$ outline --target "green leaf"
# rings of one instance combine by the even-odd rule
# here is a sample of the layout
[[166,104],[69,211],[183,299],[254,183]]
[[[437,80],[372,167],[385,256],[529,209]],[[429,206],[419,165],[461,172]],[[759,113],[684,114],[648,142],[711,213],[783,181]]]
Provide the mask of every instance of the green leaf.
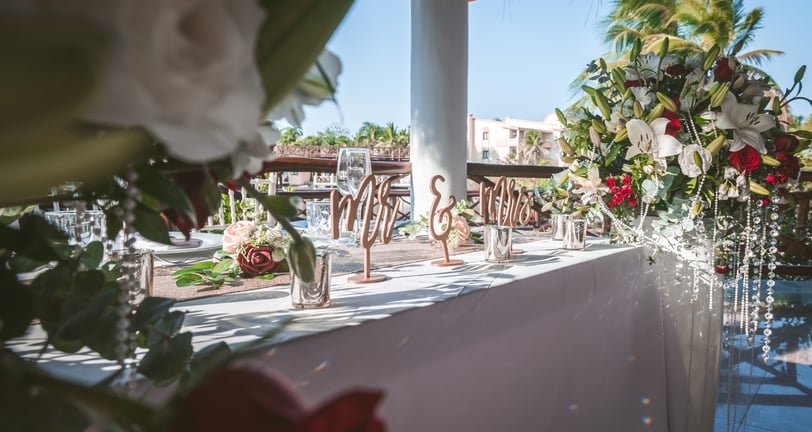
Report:
[[172,272],[172,276],[180,276],[189,273],[204,271],[208,271],[211,270],[214,264],[213,261],[207,260],[209,261],[203,261],[178,270],[173,273]]
[[255,279],[266,280],[270,280],[274,279],[275,275],[273,273],[269,273],[267,274],[259,275],[255,277]]
[[[89,23],[49,20],[19,16],[12,19],[6,14],[0,25],[0,64],[4,65],[0,70],[0,129],[0,140],[6,147],[20,144],[20,137],[42,134],[43,130],[68,121],[87,104],[103,77],[103,64],[109,40],[104,30]],[[41,143],[47,146],[58,146],[62,143]]]
[[265,93],[264,111],[267,113],[292,92],[319,55],[332,34],[343,19],[354,0],[301,0],[294,2],[285,2],[265,0],[261,3],[267,11],[257,39],[256,60]]
[[188,274],[178,278],[175,282],[177,287],[183,287],[196,285],[201,284],[206,284],[206,279],[202,276],[194,274]]
[[139,204],[134,210],[135,219],[133,224],[137,231],[146,239],[166,244],[170,244],[170,239],[167,226],[164,220],[158,211],[143,205]]
[[221,342],[209,345],[195,353],[190,362],[190,370],[195,374],[200,374],[210,369],[231,356],[232,351],[228,345],[224,342]]
[[164,340],[151,346],[149,351],[144,356],[137,369],[139,373],[154,381],[156,385],[163,386],[167,385],[174,381],[185,370],[193,352],[192,343],[192,335],[189,331],[176,336],[169,340]]
[[289,197],[281,196],[263,196],[262,201],[262,205],[268,210],[272,212],[276,215],[292,218],[298,215],[298,210]]
[[619,153],[621,149],[621,145],[615,145],[607,156],[605,161],[604,166],[608,166],[615,160]]
[[290,267],[299,279],[305,282],[309,282],[314,280],[314,270],[316,253],[315,248],[310,240],[305,237],[299,241],[295,241],[290,244],[287,257]]
[[24,334],[34,317],[34,295],[30,287],[22,285],[17,282],[15,274],[5,268],[0,268],[0,286],[2,286],[3,299],[0,302],[0,340],[4,341]]
[[177,302],[173,299],[157,297],[146,297],[139,306],[136,312],[133,325],[135,329],[140,330],[145,329],[147,325],[152,323],[161,318],[161,316],[168,312],[170,308]]
[[157,199],[163,206],[173,208],[179,210],[188,216],[192,222],[196,225],[196,215],[192,207],[191,201],[180,187],[165,177],[161,175],[154,169],[144,164],[137,166],[138,179],[135,183],[141,191]]
[[234,259],[227,258],[222,260],[213,266],[211,270],[211,273],[219,275],[229,270],[235,263]]
[[100,264],[103,258],[104,252],[104,247],[100,241],[95,241],[88,244],[85,248],[82,253],[81,259],[81,263],[84,267],[89,269],[93,269],[97,268]]
[[174,311],[163,315],[160,320],[153,325],[150,329],[145,332],[147,335],[143,347],[150,347],[164,339],[175,336],[181,330],[185,317],[185,313],[181,311]]
[[114,290],[106,290],[101,293],[91,302],[71,316],[64,320],[57,333],[58,337],[68,339],[80,340],[93,331],[98,324],[100,319],[103,315],[107,308],[114,304],[117,294]]

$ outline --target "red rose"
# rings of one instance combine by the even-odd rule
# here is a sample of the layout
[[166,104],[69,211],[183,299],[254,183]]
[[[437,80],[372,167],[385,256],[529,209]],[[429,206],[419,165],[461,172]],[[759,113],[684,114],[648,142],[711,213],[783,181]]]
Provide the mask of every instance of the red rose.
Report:
[[343,394],[310,413],[306,406],[294,391],[293,386],[283,377],[265,370],[260,371],[246,368],[229,368],[216,371],[191,390],[189,394],[178,401],[171,430],[177,432],[239,431],[244,432],[265,431],[312,432],[320,431],[349,432],[383,432],[384,424],[375,417],[375,409],[382,397],[382,393],[366,391],[355,391]]
[[775,175],[771,174],[766,177],[765,182],[771,185],[773,185],[777,182],[777,178]]
[[675,118],[670,120],[669,121],[666,126],[666,130],[665,132],[666,134],[671,136],[676,137],[677,135],[681,130],[681,125],[679,120]]
[[714,69],[714,73],[717,81],[730,81],[733,75],[733,69],[731,66],[731,60],[727,58],[722,58],[718,60]]
[[612,202],[617,205],[621,204],[623,201],[623,197],[619,194],[613,196]]
[[756,170],[759,166],[761,159],[758,151],[749,146],[745,146],[743,149],[736,152],[732,152],[728,154],[728,159],[731,166],[743,173]]
[[613,188],[616,186],[615,179],[612,177],[610,177],[606,179],[606,183],[609,188]]
[[797,138],[793,135],[783,135],[776,138],[775,137],[774,144],[777,152],[783,152],[794,153],[799,143]]
[[634,197],[630,197],[628,200],[628,204],[633,207],[637,205],[637,201]]
[[637,87],[641,87],[645,85],[645,81],[641,80],[627,80],[624,85],[625,85],[625,88]]
[[622,187],[620,191],[621,196],[625,198],[631,196],[632,190],[630,186],[626,185],[627,186]]
[[776,155],[776,159],[781,162],[781,166],[780,170],[789,177],[793,179],[798,179],[800,172],[800,162],[798,158],[788,153],[784,152],[780,152]]
[[281,263],[274,261],[272,257],[273,247],[265,245],[259,246],[253,246],[247,243],[237,256],[237,261],[243,273],[248,276],[256,276],[271,273],[277,270]]
[[622,183],[625,185],[629,185],[631,182],[631,176],[626,175],[622,180]]
[[686,69],[684,65],[676,64],[678,65],[673,65],[666,68],[666,73],[672,76],[680,75],[684,73]]
[[609,209],[610,207],[610,209],[615,207],[615,203],[611,200],[606,204]]
[[613,195],[616,195],[620,193],[620,188],[616,187],[612,187],[610,191]]

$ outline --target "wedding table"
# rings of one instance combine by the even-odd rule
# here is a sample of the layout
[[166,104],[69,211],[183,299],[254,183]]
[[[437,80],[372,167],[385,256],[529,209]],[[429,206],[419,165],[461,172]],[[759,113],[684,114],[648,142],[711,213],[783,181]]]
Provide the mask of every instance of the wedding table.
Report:
[[[456,256],[467,263],[456,267],[432,267],[427,260],[380,270],[390,278],[379,284],[349,285],[345,276],[333,277],[331,308],[313,310],[292,310],[287,287],[276,287],[178,303],[178,308],[187,311],[186,329],[194,333],[195,350],[222,340],[234,345],[253,340],[275,326],[293,319],[252,362],[280,371],[290,379],[307,402],[315,406],[344,391],[360,387],[384,390],[386,396],[379,411],[391,431],[635,431],[712,431],[713,425],[721,334],[721,291],[691,300],[687,283],[666,262],[651,262],[644,247],[616,247],[591,239],[585,251],[560,250],[560,242],[542,240],[520,245],[526,251],[505,265],[485,263],[481,251]],[[86,379],[93,362],[73,359],[73,368],[58,368],[58,359],[50,359],[58,373],[80,373]]]

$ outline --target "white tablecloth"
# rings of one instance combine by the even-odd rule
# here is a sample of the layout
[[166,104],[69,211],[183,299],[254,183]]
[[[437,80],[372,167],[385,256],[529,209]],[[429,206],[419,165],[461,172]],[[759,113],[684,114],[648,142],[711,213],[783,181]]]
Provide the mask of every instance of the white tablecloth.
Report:
[[[650,265],[644,248],[620,248],[594,243],[585,251],[558,250],[559,242],[542,241],[521,246],[527,251],[508,265],[486,264],[479,253],[459,256],[468,262],[461,267],[439,268],[421,262],[384,271],[391,279],[383,283],[364,286],[347,285],[344,278],[334,279],[334,306],[324,310],[274,312],[269,302],[288,302],[279,290],[256,293],[255,308],[236,316],[228,314],[227,304],[204,300],[184,303],[198,344],[226,338],[232,341],[247,340],[264,328],[258,320],[270,322],[291,316],[298,318],[282,336],[294,339],[277,346],[258,361],[289,376],[309,403],[316,405],[345,390],[358,387],[382,389],[387,393],[380,412],[392,431],[685,431],[712,430],[721,322],[719,312],[709,313],[707,293],[691,303],[686,280],[675,280],[673,270],[664,265]],[[262,297],[277,292],[275,299]]]

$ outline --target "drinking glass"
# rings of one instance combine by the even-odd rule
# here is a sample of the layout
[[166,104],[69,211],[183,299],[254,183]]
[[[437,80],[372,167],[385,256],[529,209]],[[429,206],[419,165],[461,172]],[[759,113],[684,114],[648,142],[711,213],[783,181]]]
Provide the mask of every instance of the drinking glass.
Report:
[[[372,173],[370,155],[368,149],[360,148],[342,148],[339,152],[337,161],[336,182],[338,191],[343,195],[356,195],[364,178]],[[360,216],[362,214],[363,202],[367,197],[361,195],[358,205],[358,211],[356,219],[356,229],[353,230],[352,237],[354,243],[358,240],[357,227],[361,225]],[[342,223],[342,228],[346,223]]]

